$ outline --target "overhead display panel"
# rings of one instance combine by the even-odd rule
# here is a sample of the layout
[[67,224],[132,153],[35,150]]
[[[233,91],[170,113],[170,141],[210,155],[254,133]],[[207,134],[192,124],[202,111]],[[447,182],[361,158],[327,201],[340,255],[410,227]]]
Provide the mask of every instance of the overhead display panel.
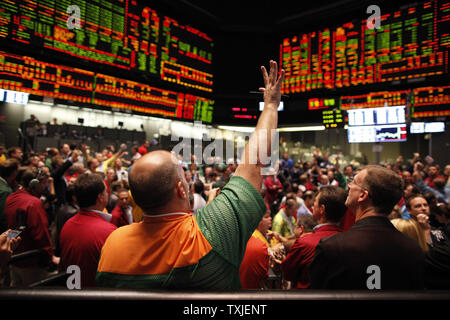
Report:
[[0,89],[29,93],[34,96],[49,97],[71,104],[93,106],[111,110],[131,112],[142,114],[163,116],[183,120],[196,120],[211,123],[212,119],[214,101],[194,95],[157,88],[152,86],[85,70],[43,62],[30,57],[20,56],[0,51]]
[[325,28],[313,32],[296,34],[282,39],[280,46],[280,63],[286,74],[282,88],[282,93],[291,94],[314,91],[320,89],[335,89],[396,82],[403,82],[415,79],[422,79],[431,78],[448,74],[450,37],[450,3],[446,0],[437,0],[413,5],[391,12],[382,14],[379,28],[369,29],[366,20],[348,22],[336,27]]
[[[134,74],[137,72],[168,83],[173,83],[182,87],[205,93],[212,93],[213,81],[212,68],[213,40],[206,34],[188,25],[183,24],[151,8],[151,2],[140,0],[81,0],[76,2],[68,0],[2,0],[0,4],[0,38],[28,45],[30,49],[37,48],[45,48],[55,53],[101,65],[107,65],[120,70],[128,70]],[[79,25],[73,25],[75,11],[67,10],[74,5],[79,9]]]
[[450,116],[450,86],[443,86],[441,87],[431,87],[417,88],[413,90],[413,100],[412,118],[431,117]]

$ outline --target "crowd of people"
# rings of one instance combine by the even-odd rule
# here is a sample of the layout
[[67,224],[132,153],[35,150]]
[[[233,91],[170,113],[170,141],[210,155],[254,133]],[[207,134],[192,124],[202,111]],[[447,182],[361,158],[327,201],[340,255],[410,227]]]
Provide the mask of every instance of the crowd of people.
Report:
[[[130,158],[125,143],[116,150],[112,145],[99,152],[93,152],[86,145],[64,144],[59,148],[48,148],[43,153],[25,152],[19,147],[0,148],[0,247],[1,277],[3,286],[24,287],[43,279],[56,270],[65,271],[69,266],[76,265],[81,269],[81,287],[240,289],[421,289],[450,288],[450,164],[442,168],[429,157],[423,158],[417,153],[407,160],[400,155],[393,164],[359,166],[342,163],[342,154],[331,156],[317,148],[311,161],[293,160],[285,152],[276,169],[268,175],[261,176],[261,164],[249,162],[249,152],[259,144],[258,132],[268,132],[277,127],[277,115],[283,71],[278,75],[276,63],[271,61],[269,73],[263,66],[265,108],[239,162],[227,163],[217,157],[214,163],[206,164],[196,160],[186,163],[181,156],[164,150],[148,152],[149,142],[131,148]],[[42,256],[10,263],[10,255],[40,249]],[[12,239],[8,236],[12,230],[20,230],[20,235]],[[371,278],[372,270],[382,275]]]

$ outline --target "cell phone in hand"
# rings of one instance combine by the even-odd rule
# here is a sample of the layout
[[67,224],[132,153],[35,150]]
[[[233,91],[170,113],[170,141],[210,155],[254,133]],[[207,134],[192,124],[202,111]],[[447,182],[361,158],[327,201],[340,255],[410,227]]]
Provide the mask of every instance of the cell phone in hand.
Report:
[[7,232],[8,239],[13,239],[18,237],[22,234],[22,230],[11,230]]

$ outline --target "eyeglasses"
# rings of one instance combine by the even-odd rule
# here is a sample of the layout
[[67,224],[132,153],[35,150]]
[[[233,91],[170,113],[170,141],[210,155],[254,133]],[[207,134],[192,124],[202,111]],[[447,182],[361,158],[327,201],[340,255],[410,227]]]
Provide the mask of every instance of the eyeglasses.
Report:
[[353,180],[351,180],[348,184],[349,187],[352,183],[353,186],[353,184],[368,192],[368,193],[370,197],[370,193],[369,190],[365,187],[355,182],[354,178]]

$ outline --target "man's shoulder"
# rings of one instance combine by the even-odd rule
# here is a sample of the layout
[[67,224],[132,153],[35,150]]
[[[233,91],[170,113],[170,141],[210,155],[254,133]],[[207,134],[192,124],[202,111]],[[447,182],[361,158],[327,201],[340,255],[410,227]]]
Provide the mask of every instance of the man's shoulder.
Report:
[[112,231],[108,238],[108,241],[112,242],[116,242],[116,241],[129,238],[134,232],[135,229],[138,224],[139,223],[134,223],[132,224],[123,226],[119,228],[111,224],[113,230]]
[[322,233],[317,233],[316,238],[314,239],[319,239],[319,244],[324,247],[328,247],[332,248],[337,247],[341,247],[345,245],[347,243],[354,243],[354,240],[352,239],[355,235],[350,231],[352,229],[350,229],[345,232],[337,232],[330,235],[325,235]]
[[63,228],[79,231],[85,231],[87,226],[94,228],[98,233],[104,232],[105,231],[110,232],[116,229],[117,227],[111,223],[107,221],[101,217],[96,217],[83,214],[80,214],[80,211],[79,211],[65,223]]
[[0,193],[12,193],[12,189],[11,188],[5,181],[1,180],[0,181]]
[[273,223],[277,222],[281,222],[285,220],[283,218],[280,210],[278,213],[277,212],[273,218]]
[[268,246],[260,239],[252,235],[247,243],[247,250],[253,250],[264,251],[267,253]]

